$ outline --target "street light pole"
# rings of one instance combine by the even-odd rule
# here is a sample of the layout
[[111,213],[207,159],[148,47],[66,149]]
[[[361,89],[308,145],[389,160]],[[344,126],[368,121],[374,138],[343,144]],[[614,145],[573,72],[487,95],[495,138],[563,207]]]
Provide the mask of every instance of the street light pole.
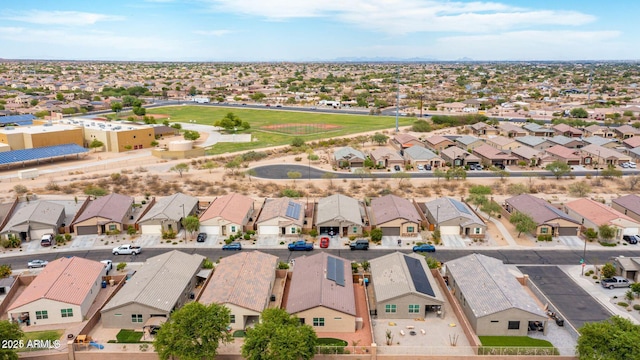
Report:
[[599,172],[599,168],[600,154],[600,150],[597,151],[598,155],[598,162],[596,164],[596,178],[598,178]]
[[582,270],[581,271],[581,275],[584,275],[584,269],[586,265],[585,263],[586,261],[586,250],[587,240],[585,236],[584,241],[583,256],[581,260],[581,266]]
[[440,228],[439,227],[439,213],[440,205],[437,205],[436,217],[435,221],[436,219],[436,229]]
[[183,235],[184,240],[186,243],[186,236],[185,219],[185,205],[183,204],[179,206],[182,208],[183,215],[182,219]]

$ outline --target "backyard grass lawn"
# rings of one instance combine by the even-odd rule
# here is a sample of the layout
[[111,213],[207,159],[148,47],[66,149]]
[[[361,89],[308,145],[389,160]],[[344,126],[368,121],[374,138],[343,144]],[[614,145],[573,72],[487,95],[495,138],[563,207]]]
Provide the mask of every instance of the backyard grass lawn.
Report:
[[554,347],[549,341],[522,336],[480,336],[479,338],[483,346],[510,347]]
[[39,331],[31,332],[24,332],[24,335],[22,339],[23,341],[24,339],[25,347],[22,349],[27,350],[26,345],[29,341],[38,340],[45,340],[43,341],[49,340],[52,345],[54,340],[59,340],[62,335],[63,331],[62,329],[58,330]]
[[318,337],[316,346],[346,346],[349,344],[345,341],[340,339],[332,338],[319,338]]
[[[381,129],[387,129],[395,127],[395,117],[388,116],[355,115],[269,110],[263,110],[194,106],[174,106],[148,109],[149,114],[168,114],[171,122],[188,122],[193,119],[197,124],[211,125],[224,117],[228,112],[232,112],[243,121],[247,121],[251,127],[248,131],[238,131],[239,134],[246,133],[251,133],[253,137],[252,143],[217,143],[208,153],[213,154],[254,149],[273,146],[290,144],[293,138],[300,137],[306,141],[315,140]],[[266,129],[268,126],[287,124],[293,126],[303,124],[300,130],[304,130],[307,134],[290,134],[292,129]],[[400,117],[399,126],[411,125],[415,118]],[[330,129],[322,129],[321,124],[330,127]],[[321,127],[314,129],[314,125]]]
[[142,338],[143,333],[132,330],[130,330],[122,329],[116,336],[117,342],[120,343],[139,343],[141,338]]

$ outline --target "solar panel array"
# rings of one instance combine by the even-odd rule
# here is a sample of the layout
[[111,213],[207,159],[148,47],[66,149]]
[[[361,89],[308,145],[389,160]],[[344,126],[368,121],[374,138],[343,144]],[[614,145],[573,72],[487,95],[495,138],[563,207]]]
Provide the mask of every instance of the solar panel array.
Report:
[[291,201],[290,201],[287,208],[286,212],[286,216],[290,218],[298,219],[300,215],[301,209],[301,205],[298,203]]
[[5,152],[0,152],[0,164],[9,164],[35,160],[52,158],[67,155],[72,155],[87,152],[88,150],[83,147],[76,144],[66,144],[62,145],[58,145],[31,149],[16,150]]
[[329,256],[327,256],[327,279],[334,281],[337,285],[341,286],[345,286],[344,269],[344,264],[343,260],[339,259]]
[[431,296],[436,296],[432,287],[421,263],[419,260],[405,255],[405,261],[415,288],[419,292]]
[[462,203],[456,200],[452,199],[450,199],[450,201],[455,207],[459,212],[471,215],[468,208]]
[[9,124],[14,123],[24,125],[28,125],[32,124],[32,120],[36,118],[34,115],[28,114],[24,114],[26,115],[18,115],[4,116],[0,117],[0,123],[5,124]]

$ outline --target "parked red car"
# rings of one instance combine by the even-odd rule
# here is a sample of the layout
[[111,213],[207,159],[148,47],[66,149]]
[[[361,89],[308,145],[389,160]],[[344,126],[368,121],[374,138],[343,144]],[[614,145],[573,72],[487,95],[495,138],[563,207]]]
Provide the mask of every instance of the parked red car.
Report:
[[320,240],[320,247],[323,248],[328,248],[329,246],[329,241],[330,241],[328,237],[322,237]]

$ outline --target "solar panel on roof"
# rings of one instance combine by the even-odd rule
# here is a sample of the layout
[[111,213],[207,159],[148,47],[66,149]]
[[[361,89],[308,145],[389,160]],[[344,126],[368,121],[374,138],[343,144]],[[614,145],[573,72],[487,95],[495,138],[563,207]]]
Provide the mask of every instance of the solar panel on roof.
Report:
[[327,279],[334,281],[336,280],[335,261],[336,259],[332,257],[327,257]]
[[300,215],[301,209],[301,205],[297,203],[293,202],[289,202],[286,212],[286,216],[291,218],[298,219]]
[[450,199],[451,202],[454,206],[459,212],[471,215],[468,208],[462,203],[456,200]]
[[404,258],[416,291],[431,296],[435,296],[434,291],[424,270],[419,260],[405,255]]
[[335,281],[337,285],[345,287],[344,265],[343,260],[339,259],[335,259],[336,273],[336,277]]
[[0,152],[0,164],[9,164],[48,158],[77,154],[87,152],[88,150],[76,144],[65,144],[63,145],[59,145],[30,149],[16,150],[5,152]]

